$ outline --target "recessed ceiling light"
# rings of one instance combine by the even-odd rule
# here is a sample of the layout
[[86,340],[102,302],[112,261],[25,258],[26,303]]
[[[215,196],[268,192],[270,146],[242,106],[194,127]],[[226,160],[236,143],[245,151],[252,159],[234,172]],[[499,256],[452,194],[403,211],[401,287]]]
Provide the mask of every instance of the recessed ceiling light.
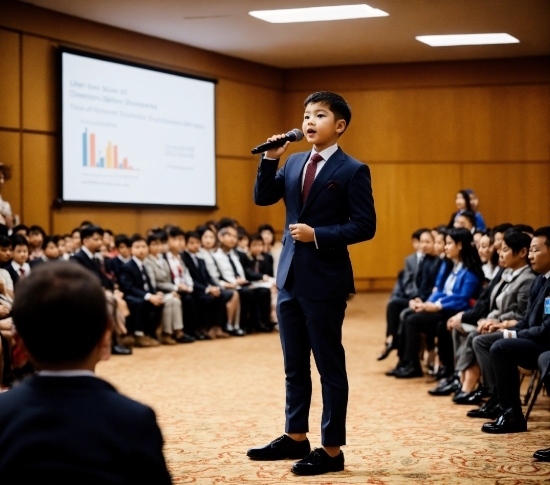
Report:
[[476,45],[502,44],[519,43],[520,41],[516,38],[506,33],[484,33],[482,34],[467,34],[445,35],[436,35],[418,36],[415,38],[419,41],[434,47],[443,46]]
[[271,23],[284,23],[307,22],[321,21],[340,20],[361,18],[389,16],[389,14],[379,9],[371,7],[365,4],[360,4],[356,5],[348,5],[302,8],[252,11],[248,12],[252,16]]

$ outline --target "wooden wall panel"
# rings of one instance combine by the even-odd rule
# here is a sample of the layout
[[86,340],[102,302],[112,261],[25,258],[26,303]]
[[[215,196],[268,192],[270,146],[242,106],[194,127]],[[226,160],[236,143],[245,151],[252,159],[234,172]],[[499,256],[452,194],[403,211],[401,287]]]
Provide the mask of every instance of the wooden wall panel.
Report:
[[16,215],[20,214],[21,208],[20,204],[21,184],[20,140],[20,134],[16,132],[12,132],[0,131],[0,162],[11,168],[11,179],[5,182],[2,192],[2,197],[11,204],[13,214]]
[[20,123],[20,38],[19,34],[0,29],[0,123],[0,127],[13,128],[19,127]]
[[55,172],[56,141],[53,136],[40,134],[23,134],[23,143],[22,172],[23,176],[22,193],[22,220],[26,225],[39,224],[47,231],[51,231],[51,208],[55,193]]
[[23,35],[23,77],[22,81],[23,91],[22,101],[23,105],[23,128],[29,130],[35,130],[53,132],[57,131],[58,107],[57,77],[54,44],[44,39],[31,36]]

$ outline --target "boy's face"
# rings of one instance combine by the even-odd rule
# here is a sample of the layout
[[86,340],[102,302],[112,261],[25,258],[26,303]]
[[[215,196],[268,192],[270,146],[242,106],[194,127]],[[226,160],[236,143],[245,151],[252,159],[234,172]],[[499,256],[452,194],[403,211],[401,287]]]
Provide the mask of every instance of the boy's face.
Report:
[[187,244],[186,245],[189,252],[194,254],[198,252],[200,248],[200,242],[197,238],[192,237],[187,240]]
[[263,249],[263,242],[258,240],[254,240],[250,245],[250,249],[249,250],[251,255],[255,257],[259,256],[262,253]]
[[246,248],[247,250],[249,245],[249,241],[248,237],[242,237],[238,242],[238,247],[239,247],[246,250]]
[[120,255],[121,256],[126,259],[130,257],[131,256],[131,252],[129,247],[125,244],[120,244],[118,247],[118,251]]
[[169,250],[174,253],[179,252],[177,253],[182,252],[185,248],[185,240],[183,236],[180,235],[175,237],[170,237],[168,238],[168,242]]
[[22,265],[26,262],[27,262],[29,255],[29,251],[27,246],[23,245],[16,245],[13,251],[13,261],[20,265]]
[[34,248],[42,247],[41,246],[43,242],[43,237],[41,233],[39,232],[32,232],[33,233],[30,233],[28,238],[29,244]]
[[11,246],[8,246],[4,247],[0,247],[0,263],[5,263],[11,260],[12,256],[12,248]]
[[425,232],[421,234],[419,244],[419,248],[422,253],[430,255],[433,254],[434,250],[434,241],[431,235],[431,233],[427,232]]
[[72,237],[69,236],[65,238],[65,251],[69,253],[75,252],[74,251],[74,246]]
[[59,251],[59,255],[62,256],[66,253],[66,244],[64,239],[60,239],[57,244]]
[[82,244],[81,238],[80,236],[80,232],[75,232],[72,236],[73,245],[73,249],[76,250],[80,248]]
[[149,247],[149,254],[153,256],[157,256],[160,253],[162,244],[160,240],[154,240],[150,242]]
[[237,240],[237,233],[235,229],[233,228],[229,228],[229,227],[224,231],[223,235],[219,235],[219,239],[221,243],[224,247],[228,249],[232,249],[236,246]]
[[313,144],[318,152],[335,144],[340,134],[345,130],[346,122],[342,119],[336,120],[334,114],[326,104],[318,103],[310,103],[305,108],[302,130],[308,142]]
[[469,219],[466,217],[461,215],[459,216],[458,216],[454,224],[455,229],[456,228],[465,228],[469,230],[471,230],[473,226]]
[[44,254],[47,258],[51,259],[55,259],[59,258],[59,251],[58,246],[54,243],[56,242],[50,241],[52,242],[49,242],[44,250]]
[[148,247],[145,241],[137,241],[132,244],[132,245],[131,249],[132,255],[142,261],[147,257],[148,253]]
[[88,237],[83,241],[83,245],[92,253],[94,254],[99,251],[100,248],[102,243],[102,235],[98,233],[94,233],[94,234]]

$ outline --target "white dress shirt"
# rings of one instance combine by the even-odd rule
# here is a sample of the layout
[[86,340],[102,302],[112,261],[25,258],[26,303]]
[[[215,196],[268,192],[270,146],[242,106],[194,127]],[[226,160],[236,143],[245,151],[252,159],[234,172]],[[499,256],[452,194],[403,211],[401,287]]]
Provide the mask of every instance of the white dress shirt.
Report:
[[193,281],[188,269],[179,255],[177,256],[170,252],[167,252],[166,256],[174,281],[176,285],[184,284],[192,290],[194,285]]
[[307,163],[305,164],[304,169],[302,173],[302,189],[305,180],[305,176],[307,169],[311,162],[312,156],[317,153],[324,159],[317,163],[315,178],[319,173],[321,169],[322,169],[326,162],[338,149],[338,145],[335,144],[325,149],[318,153],[313,147],[310,156]]
[[222,278],[227,282],[232,284],[236,282],[236,278],[235,273],[229,259],[230,257],[232,262],[233,262],[238,273],[241,278],[246,279],[244,271],[237,254],[233,250],[226,254],[220,247],[213,255]]
[[[22,265],[20,265],[14,261],[11,262],[12,267],[16,272],[20,278],[29,276],[31,271],[30,265],[26,262]],[[23,269],[24,273],[24,275],[21,274],[21,268]]]

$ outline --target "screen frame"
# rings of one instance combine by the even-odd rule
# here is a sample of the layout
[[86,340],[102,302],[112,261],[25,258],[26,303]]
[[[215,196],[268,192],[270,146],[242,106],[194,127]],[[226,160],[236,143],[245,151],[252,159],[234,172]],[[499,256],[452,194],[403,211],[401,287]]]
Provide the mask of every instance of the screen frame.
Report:
[[[159,67],[114,57],[81,50],[65,46],[59,46],[56,51],[58,80],[57,84],[58,92],[58,149],[59,156],[57,166],[57,197],[54,201],[53,206],[58,209],[64,206],[73,207],[121,207],[143,209],[188,209],[209,211],[218,209],[217,162],[217,138],[216,134],[217,116],[217,89],[218,79]],[[63,146],[64,123],[63,114],[63,53],[134,67],[201,81],[212,83],[214,88],[213,113],[214,119],[214,205],[169,204],[122,202],[87,201],[64,200],[63,196],[64,178],[63,163],[64,159]]]

